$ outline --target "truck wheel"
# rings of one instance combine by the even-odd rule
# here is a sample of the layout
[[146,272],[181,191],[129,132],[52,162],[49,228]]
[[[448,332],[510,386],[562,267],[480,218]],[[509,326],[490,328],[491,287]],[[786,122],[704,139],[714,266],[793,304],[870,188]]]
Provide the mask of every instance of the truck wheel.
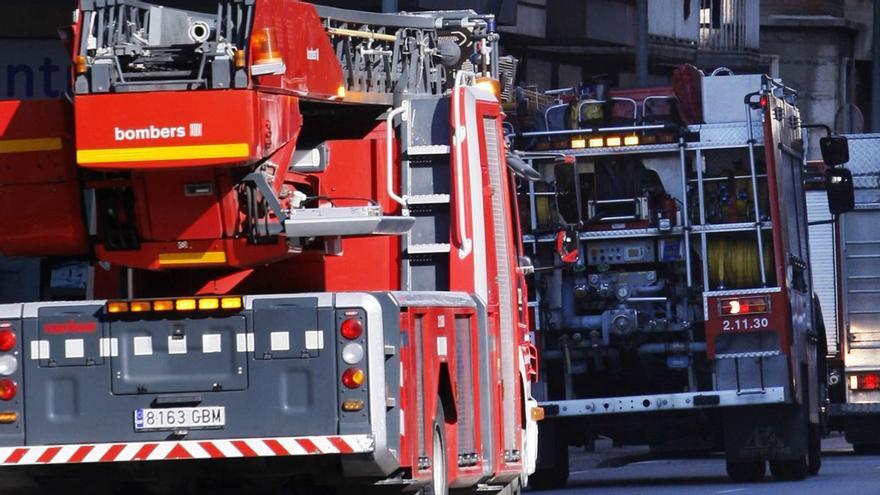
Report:
[[[569,465],[568,444],[556,425],[543,422],[539,424],[538,451],[538,466],[536,470],[528,479],[528,487],[537,490],[549,490],[564,487],[569,477]],[[542,464],[542,459],[553,459],[550,465]]]
[[822,428],[819,424],[811,424],[808,425],[809,432],[808,447],[808,456],[809,460],[808,469],[808,474],[811,476],[817,475],[821,468],[822,463],[821,452],[821,446]]
[[432,431],[432,481],[422,491],[422,495],[449,495],[445,432],[445,418],[442,405],[438,397],[438,404]]
[[726,465],[727,475],[735,482],[741,483],[758,481],[764,478],[766,471],[766,463],[763,461],[728,461]]

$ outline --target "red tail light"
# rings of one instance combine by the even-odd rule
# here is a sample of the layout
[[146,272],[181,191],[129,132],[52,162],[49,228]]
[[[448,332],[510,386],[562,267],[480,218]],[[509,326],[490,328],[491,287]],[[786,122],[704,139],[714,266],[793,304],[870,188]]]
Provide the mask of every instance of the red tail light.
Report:
[[0,331],[0,351],[7,352],[11,350],[15,347],[17,340],[16,334],[10,329],[4,329]]
[[751,297],[728,298],[719,300],[720,306],[720,312],[722,316],[730,316],[751,314],[766,313],[770,311],[770,296],[753,296]]
[[9,379],[2,379],[0,382],[0,398],[4,401],[8,401],[12,399],[16,396],[17,392],[17,384],[13,380]]
[[850,388],[854,390],[880,390],[880,374],[873,373],[869,374],[850,375]]
[[351,367],[346,370],[343,374],[342,379],[343,384],[348,388],[353,389],[360,387],[364,383],[365,377],[365,373],[360,369],[355,367]]
[[353,340],[358,339],[362,335],[363,331],[363,325],[360,320],[353,318],[348,318],[341,324],[340,332],[342,336],[349,340]]
[[762,95],[760,98],[760,105],[762,109],[767,107],[769,103],[769,99],[767,95]]

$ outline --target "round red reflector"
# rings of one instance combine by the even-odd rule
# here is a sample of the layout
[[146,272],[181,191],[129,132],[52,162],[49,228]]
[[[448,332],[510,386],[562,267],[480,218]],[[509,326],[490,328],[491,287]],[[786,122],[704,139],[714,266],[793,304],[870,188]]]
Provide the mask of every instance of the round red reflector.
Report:
[[5,352],[12,350],[15,346],[17,340],[16,335],[13,331],[8,329],[3,329],[5,330],[0,330],[0,351]]
[[13,381],[9,379],[2,379],[0,382],[0,398],[4,401],[8,401],[12,399],[16,396],[17,392],[17,384]]
[[351,367],[346,370],[343,374],[342,379],[343,384],[348,388],[353,389],[360,387],[364,382],[365,378],[365,374],[360,368]]
[[362,335],[363,331],[363,326],[360,320],[353,318],[349,318],[342,322],[340,331],[343,337],[350,340],[354,340],[358,338]]

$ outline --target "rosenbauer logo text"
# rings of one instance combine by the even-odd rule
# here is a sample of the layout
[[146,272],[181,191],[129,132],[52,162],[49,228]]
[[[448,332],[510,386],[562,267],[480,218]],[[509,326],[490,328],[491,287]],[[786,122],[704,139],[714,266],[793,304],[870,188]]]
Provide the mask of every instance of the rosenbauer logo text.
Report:
[[116,141],[152,140],[161,139],[168,139],[190,137],[201,137],[203,132],[202,123],[190,123],[188,128],[184,126],[168,127],[160,127],[151,125],[148,127],[132,129],[114,128],[114,137]]

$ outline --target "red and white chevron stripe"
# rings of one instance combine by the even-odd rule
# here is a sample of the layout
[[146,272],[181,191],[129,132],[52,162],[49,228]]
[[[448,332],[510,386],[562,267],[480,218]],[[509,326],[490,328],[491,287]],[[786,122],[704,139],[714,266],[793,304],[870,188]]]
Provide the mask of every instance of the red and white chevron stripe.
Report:
[[78,464],[83,463],[118,462],[195,459],[210,459],[337,454],[350,454],[371,452],[375,449],[372,435],[341,435],[337,436],[322,436],[176,441],[90,444],[0,448],[0,465]]

